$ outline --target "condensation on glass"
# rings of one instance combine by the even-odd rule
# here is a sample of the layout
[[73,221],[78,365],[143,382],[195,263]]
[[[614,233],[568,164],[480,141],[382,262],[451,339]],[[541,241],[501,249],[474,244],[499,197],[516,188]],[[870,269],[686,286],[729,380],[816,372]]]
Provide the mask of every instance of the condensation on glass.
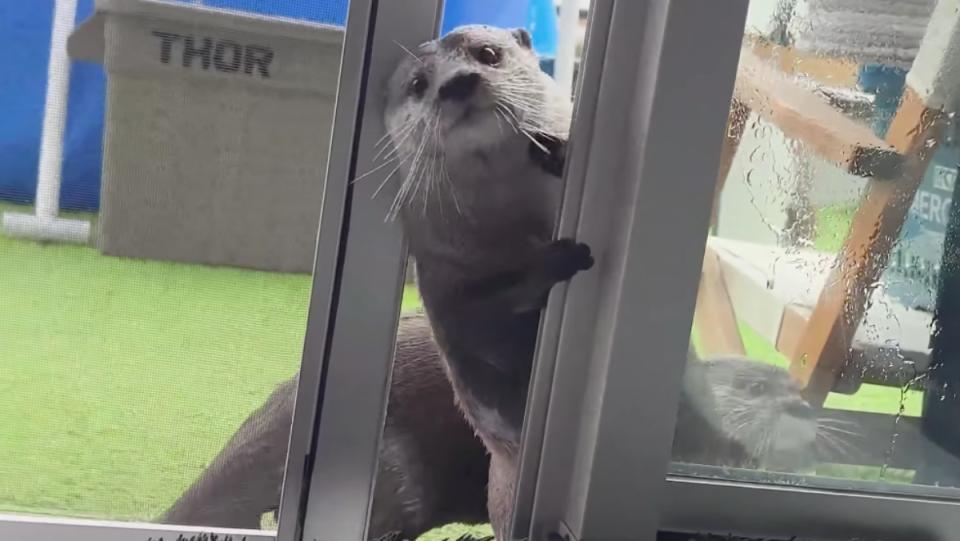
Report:
[[828,0],[757,0],[751,5],[718,180],[713,220],[706,250],[674,446],[674,474],[792,484],[960,497],[960,452],[959,397],[958,318],[958,214],[952,205],[959,161],[953,100],[960,81],[948,81],[959,29],[956,3],[921,0],[884,3]]

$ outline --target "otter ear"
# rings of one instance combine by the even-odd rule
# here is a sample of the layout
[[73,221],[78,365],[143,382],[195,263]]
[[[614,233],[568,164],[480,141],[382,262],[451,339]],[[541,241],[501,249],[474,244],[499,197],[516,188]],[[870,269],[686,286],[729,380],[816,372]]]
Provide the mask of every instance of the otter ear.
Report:
[[521,46],[527,49],[532,49],[532,39],[530,33],[526,29],[522,28],[517,28],[512,31],[512,33],[518,42]]

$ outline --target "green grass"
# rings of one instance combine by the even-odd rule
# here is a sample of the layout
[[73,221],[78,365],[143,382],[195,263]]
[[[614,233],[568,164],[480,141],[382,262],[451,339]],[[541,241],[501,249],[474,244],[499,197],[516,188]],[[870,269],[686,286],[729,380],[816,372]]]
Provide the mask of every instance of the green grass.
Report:
[[0,443],[0,510],[120,519],[148,519],[159,514],[204,467],[244,418],[264,400],[275,385],[297,371],[310,286],[308,277],[106,257],[89,247],[39,244],[0,236],[0,422],[4,435]]
[[[298,367],[310,288],[310,277],[193,265],[103,257],[94,248],[29,242],[0,236],[0,421],[4,435],[0,441],[0,510],[146,520],[163,510],[202,469],[246,416],[265,399],[276,384],[294,374]],[[409,293],[404,302],[416,305],[416,293]]]
[[837,252],[841,248],[848,233],[853,216],[856,210],[856,206],[841,205],[827,207],[816,210],[816,230],[814,244],[815,249],[827,252]]

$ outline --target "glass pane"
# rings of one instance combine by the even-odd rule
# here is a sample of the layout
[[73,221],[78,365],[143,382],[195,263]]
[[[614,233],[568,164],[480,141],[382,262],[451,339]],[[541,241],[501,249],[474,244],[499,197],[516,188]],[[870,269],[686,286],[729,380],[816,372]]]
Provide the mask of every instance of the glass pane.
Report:
[[[407,235],[411,256],[402,312],[370,527],[371,538],[395,530],[404,538],[429,540],[456,539],[465,533],[481,538],[509,526],[523,409],[536,340],[541,299],[530,299],[514,313],[512,284],[499,281],[527,270],[519,260],[551,242],[562,182],[542,164],[527,165],[534,138],[548,133],[565,140],[570,124],[569,93],[550,78],[557,70],[575,71],[574,59],[558,67],[559,40],[582,41],[588,1],[577,11],[572,31],[558,29],[559,2],[552,0],[446,1],[441,28],[442,42],[409,47],[389,86],[385,117],[387,133],[376,159],[359,170],[391,172],[387,179],[359,180],[398,186],[392,209]],[[491,175],[508,181],[522,173],[538,200],[523,199],[515,184],[499,184]],[[397,519],[395,493],[424,494],[413,504],[406,502],[401,521]],[[486,161],[491,150],[497,153],[504,167]],[[495,28],[461,30],[460,26],[480,24]],[[456,293],[447,298],[448,287],[476,293]],[[535,298],[549,290],[552,282],[534,293]],[[487,178],[474,174],[488,168]]]
[[954,103],[937,103],[940,95],[952,96],[959,83],[942,76],[956,61],[946,44],[957,37],[957,13],[934,13],[934,1],[864,3],[826,0],[752,1],[721,164],[715,210],[706,249],[687,372],[674,445],[675,473],[763,482],[960,497],[960,425],[956,424],[960,365],[956,328],[958,324],[957,211],[951,206],[960,155],[955,139]]
[[[5,119],[0,130],[0,206],[4,227],[0,239],[0,427],[0,513],[77,517],[211,527],[270,528],[279,499],[305,327],[347,0],[300,0],[176,2],[80,0],[78,7],[60,0],[51,54],[52,1],[0,7],[0,42],[15,53],[0,85],[0,109]],[[68,34],[73,62],[63,61]],[[54,58],[48,79],[47,56]]]

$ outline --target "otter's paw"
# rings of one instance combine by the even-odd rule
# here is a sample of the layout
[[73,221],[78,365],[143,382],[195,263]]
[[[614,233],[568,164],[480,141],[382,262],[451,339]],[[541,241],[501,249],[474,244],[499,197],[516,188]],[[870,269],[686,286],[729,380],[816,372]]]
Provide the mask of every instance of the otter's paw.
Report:
[[[475,537],[469,534],[465,534],[455,540],[456,541],[495,541],[495,538],[493,536]],[[444,541],[454,541],[448,538],[448,539]]]
[[544,264],[545,271],[550,280],[557,282],[569,280],[578,272],[588,270],[593,267],[594,261],[589,246],[570,239],[559,239],[546,246]]
[[562,176],[565,163],[566,151],[566,141],[541,133],[532,135],[534,140],[530,142],[528,149],[529,156],[533,162],[539,165],[542,169],[551,174],[558,177]]

